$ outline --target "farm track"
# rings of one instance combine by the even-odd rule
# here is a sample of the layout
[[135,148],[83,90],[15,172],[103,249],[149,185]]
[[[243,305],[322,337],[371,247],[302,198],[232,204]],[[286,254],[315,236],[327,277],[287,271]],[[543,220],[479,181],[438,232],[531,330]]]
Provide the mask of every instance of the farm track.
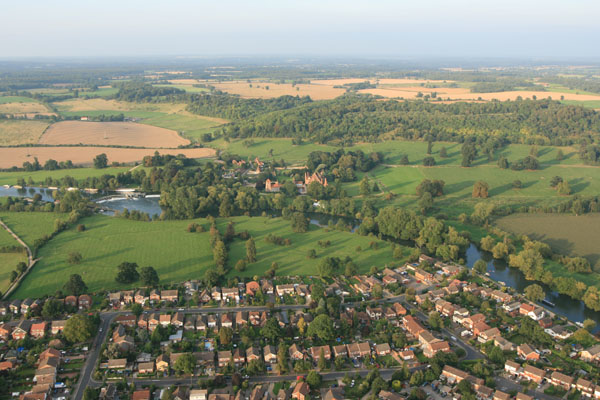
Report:
[[2,297],[3,300],[8,298],[13,291],[18,287],[20,283],[25,277],[33,267],[38,260],[33,258],[32,252],[28,245],[15,233],[0,219],[0,225],[10,234],[15,238],[15,240],[25,248],[28,256],[28,266],[26,270],[12,283]]

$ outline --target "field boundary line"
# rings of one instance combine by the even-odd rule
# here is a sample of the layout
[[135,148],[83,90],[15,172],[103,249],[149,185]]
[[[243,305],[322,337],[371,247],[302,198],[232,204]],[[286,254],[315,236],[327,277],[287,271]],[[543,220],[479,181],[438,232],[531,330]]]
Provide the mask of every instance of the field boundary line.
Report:
[[18,287],[20,283],[33,267],[38,260],[33,258],[33,254],[31,250],[27,244],[14,232],[0,219],[0,225],[10,234],[26,249],[28,258],[28,268],[13,282],[12,282],[7,291],[3,294],[2,299],[3,300],[7,299],[14,290]]

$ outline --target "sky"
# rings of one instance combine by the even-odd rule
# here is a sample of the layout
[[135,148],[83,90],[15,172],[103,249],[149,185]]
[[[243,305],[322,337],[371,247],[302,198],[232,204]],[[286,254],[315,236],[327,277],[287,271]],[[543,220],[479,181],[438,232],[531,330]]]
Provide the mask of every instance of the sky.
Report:
[[218,56],[334,56],[407,58],[412,57],[511,57],[530,58],[537,57],[598,59],[600,50],[600,0],[369,0],[363,1],[343,0],[162,0],[29,0],[5,1],[1,8],[3,16],[0,26],[0,58],[59,57]]

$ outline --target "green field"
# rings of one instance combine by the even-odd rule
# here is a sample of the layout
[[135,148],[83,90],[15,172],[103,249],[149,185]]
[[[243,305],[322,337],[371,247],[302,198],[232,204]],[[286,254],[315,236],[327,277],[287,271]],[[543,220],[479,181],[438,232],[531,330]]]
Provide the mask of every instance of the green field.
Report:
[[33,246],[34,241],[54,231],[54,223],[56,219],[61,219],[65,220],[68,217],[64,214],[56,213],[34,212],[0,212],[0,219],[14,232],[30,247]]
[[209,89],[205,88],[190,86],[192,85],[163,84],[155,84],[151,86],[158,87],[164,87],[175,88],[183,90],[189,93],[204,93],[209,92]]
[[[53,293],[62,286],[71,273],[80,273],[91,291],[124,288],[114,281],[118,264],[124,261],[137,262],[140,267],[150,265],[156,268],[162,282],[180,282],[189,279],[200,279],[208,268],[214,267],[208,233],[187,233],[186,228],[193,220],[141,222],[103,216],[92,216],[81,221],[86,225],[86,232],[81,232],[71,229],[60,234],[40,250],[39,255],[41,259],[16,292],[14,297],[21,298]],[[240,275],[246,276],[261,275],[275,262],[279,263],[278,275],[315,274],[318,261],[321,256],[341,256],[351,255],[361,271],[366,272],[373,265],[381,266],[392,261],[391,248],[387,243],[378,241],[380,245],[376,251],[368,248],[373,239],[346,232],[328,231],[312,226],[308,233],[302,234],[293,233],[289,227],[289,222],[279,218],[247,217],[233,217],[237,232],[247,230],[256,239],[258,260]],[[236,240],[230,246],[229,264],[234,265],[236,261],[245,255],[244,241]],[[269,233],[291,239],[293,245],[284,247],[266,243],[263,237]],[[74,250],[83,255],[83,263],[73,266],[66,262],[67,255]],[[318,240],[331,240],[331,246],[322,250],[317,244]],[[307,259],[307,251],[315,248],[319,258]],[[223,233],[228,220],[220,219],[217,224]],[[208,222],[203,219],[194,220],[208,228]],[[356,246],[361,246],[362,252],[355,252]],[[234,269],[229,275],[237,275]]]
[[598,109],[600,109],[600,100],[581,101],[571,100],[565,100],[560,102],[571,105],[577,105],[589,108]]
[[84,98],[89,97],[93,97],[97,96],[102,97],[109,97],[114,95],[118,93],[118,88],[108,87],[110,88],[98,88],[97,90],[89,91],[82,91],[79,93],[79,97],[83,97]]
[[125,172],[131,169],[131,167],[111,167],[103,169],[87,168],[78,168],[49,171],[44,170],[29,172],[25,171],[9,172],[0,172],[0,185],[16,185],[19,178],[24,178],[27,182],[30,176],[35,183],[42,183],[47,177],[51,177],[54,179],[60,179],[66,176],[72,177],[76,179],[84,179],[88,177],[98,177],[106,174],[115,175],[121,172]]
[[19,96],[0,96],[0,104],[17,103],[33,103],[38,101],[34,99],[29,97]]
[[[580,216],[553,214],[517,214],[497,219],[494,223],[504,230],[518,234],[525,234],[533,239],[547,242],[557,253],[573,256],[582,256],[588,259],[596,271],[600,270],[600,250],[598,246],[598,237],[600,237],[600,214],[588,214]],[[590,284],[600,284],[600,277],[596,273],[589,275],[577,274],[577,279]],[[559,270],[553,271],[553,273],[564,274],[564,267]]]
[[22,253],[0,253],[0,293],[4,293],[8,288],[10,284],[10,277],[11,271],[15,270],[15,268],[19,262],[27,262],[27,257]]

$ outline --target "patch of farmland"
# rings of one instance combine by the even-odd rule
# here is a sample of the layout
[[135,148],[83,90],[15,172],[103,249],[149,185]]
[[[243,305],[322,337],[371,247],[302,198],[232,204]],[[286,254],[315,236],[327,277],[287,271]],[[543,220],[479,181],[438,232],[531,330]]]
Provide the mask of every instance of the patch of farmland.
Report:
[[93,158],[102,153],[106,154],[109,162],[130,163],[141,161],[146,155],[152,155],[157,151],[161,154],[166,154],[175,155],[182,154],[189,158],[202,158],[213,157],[216,150],[205,148],[182,149],[138,148],[121,148],[93,146],[62,146],[60,147],[22,147],[14,148],[0,147],[0,168],[10,168],[13,166],[20,166],[26,161],[33,162],[36,156],[41,164],[50,158],[59,162],[70,160],[77,165],[91,165]]
[[175,131],[154,126],[129,122],[100,122],[78,121],[63,121],[51,125],[41,137],[39,143],[42,144],[61,145],[84,144],[116,146],[156,147],[173,148],[190,144],[189,140],[183,138]]
[[48,127],[49,123],[41,120],[0,120],[0,145],[5,146],[10,146],[26,144],[33,144],[37,143],[45,129]]

